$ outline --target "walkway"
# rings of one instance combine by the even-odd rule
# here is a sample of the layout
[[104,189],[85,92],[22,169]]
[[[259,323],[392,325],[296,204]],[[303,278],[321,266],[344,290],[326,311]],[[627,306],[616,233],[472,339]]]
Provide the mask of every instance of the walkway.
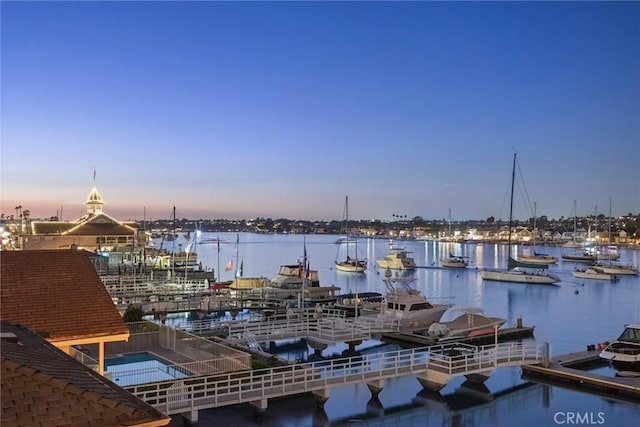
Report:
[[266,409],[268,399],[310,392],[322,403],[328,399],[330,388],[351,384],[366,383],[375,395],[381,390],[385,379],[413,375],[427,388],[438,391],[453,377],[477,374],[486,378],[498,367],[542,363],[549,345],[525,345],[517,343],[481,347],[459,344],[418,348],[292,365],[266,369],[238,372],[131,386],[126,389],[148,403],[167,414],[189,414],[192,421],[197,420],[197,411],[212,408],[249,402],[260,409]]

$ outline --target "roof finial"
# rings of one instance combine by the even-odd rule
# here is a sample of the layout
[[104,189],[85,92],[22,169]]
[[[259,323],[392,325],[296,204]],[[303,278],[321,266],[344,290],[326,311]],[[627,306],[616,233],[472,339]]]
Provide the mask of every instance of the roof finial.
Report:
[[93,185],[95,188],[96,178],[96,169],[94,165],[93,178]]

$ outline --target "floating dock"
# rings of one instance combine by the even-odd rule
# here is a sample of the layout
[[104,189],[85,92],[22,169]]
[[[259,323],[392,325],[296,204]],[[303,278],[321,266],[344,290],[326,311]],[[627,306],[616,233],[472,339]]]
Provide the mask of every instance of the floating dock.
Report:
[[[415,332],[410,334],[391,332],[381,334],[383,339],[397,342],[403,344],[422,346],[429,346],[439,344],[450,343],[455,342],[452,340],[439,340],[420,333]],[[505,342],[526,338],[533,337],[534,326],[522,326],[516,327],[502,328],[498,330],[498,343]],[[454,339],[458,343],[463,343],[473,345],[485,345],[494,343],[496,338],[494,333],[476,336]]]
[[555,357],[550,360],[549,366],[537,365],[522,365],[523,378],[537,380],[586,392],[592,392],[606,396],[615,397],[636,402],[640,399],[640,378],[620,377],[612,377],[594,373],[578,368],[581,367],[585,368],[597,366],[604,366],[607,362],[599,356],[600,351],[593,350],[571,353]]

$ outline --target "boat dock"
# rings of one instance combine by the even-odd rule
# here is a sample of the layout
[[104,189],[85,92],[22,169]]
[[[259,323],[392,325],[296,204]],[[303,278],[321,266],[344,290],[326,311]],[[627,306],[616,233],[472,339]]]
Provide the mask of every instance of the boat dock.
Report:
[[[396,332],[387,332],[382,335],[383,339],[400,343],[419,346],[427,346],[446,343],[452,341],[440,340],[424,334],[425,331],[414,331],[414,333],[408,334]],[[498,343],[533,337],[534,326],[522,326],[516,327],[502,328],[498,330]],[[494,343],[496,338],[494,333],[481,335],[471,337],[461,338],[456,338],[454,342],[472,345],[484,345]]]
[[640,397],[640,378],[620,377],[612,377],[594,373],[578,368],[582,367],[606,366],[606,361],[599,357],[599,350],[590,350],[579,352],[571,353],[551,358],[548,365],[522,365],[523,378],[536,381],[545,382],[574,389],[585,392],[592,392],[610,397],[615,397],[625,400],[629,400],[637,402]]

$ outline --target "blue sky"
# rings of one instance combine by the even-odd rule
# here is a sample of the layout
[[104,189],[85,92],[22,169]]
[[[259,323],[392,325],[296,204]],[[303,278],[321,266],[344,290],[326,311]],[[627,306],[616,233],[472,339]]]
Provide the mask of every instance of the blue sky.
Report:
[[[446,219],[451,208],[453,219],[508,218],[507,196],[513,152],[517,152],[529,200],[537,203],[537,214],[555,218],[572,216],[574,200],[579,214],[608,213],[610,197],[614,215],[640,211],[640,2],[4,2],[1,6],[2,89],[1,212],[11,215],[20,204],[35,217],[49,217],[62,208],[65,220],[79,217],[96,169],[96,184],[106,203],[105,211],[120,219],[169,219],[173,205],[181,218],[271,218],[341,219],[345,195],[349,195],[351,218],[392,220],[392,214]],[[515,217],[526,218],[532,214],[521,199],[515,198]]]

